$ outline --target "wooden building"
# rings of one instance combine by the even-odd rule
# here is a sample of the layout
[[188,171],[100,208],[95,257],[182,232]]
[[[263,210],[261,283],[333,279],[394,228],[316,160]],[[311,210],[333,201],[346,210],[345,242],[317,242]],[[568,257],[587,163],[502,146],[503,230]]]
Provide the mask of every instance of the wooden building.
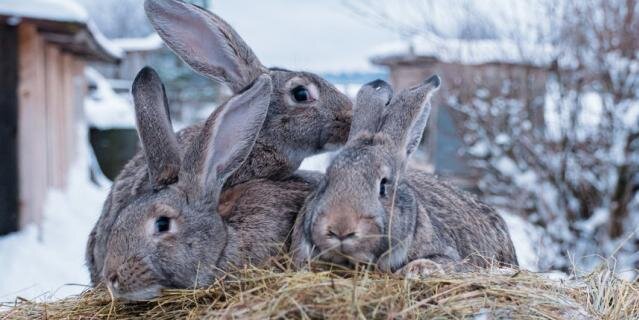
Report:
[[82,9],[70,1],[7,0],[0,2],[0,91],[0,164],[0,235],[14,231],[27,224],[40,222],[47,193],[52,188],[64,189],[71,164],[74,160],[79,143],[78,128],[83,122],[83,102],[86,91],[84,68],[87,61],[97,60],[113,63],[118,61],[120,52],[109,44],[90,22]]
[[460,130],[464,117],[449,104],[449,99],[453,97],[463,102],[473,99],[478,89],[485,90],[488,95],[503,94],[504,86],[508,82],[510,93],[518,99],[526,100],[534,109],[531,121],[534,125],[543,126],[543,108],[547,75],[550,63],[547,59],[552,48],[533,45],[524,45],[502,40],[471,40],[445,39],[433,37],[416,37],[407,42],[389,43],[378,48],[371,59],[372,63],[388,68],[390,83],[398,90],[412,86],[433,74],[439,74],[443,80],[442,87],[432,102],[433,107],[418,160],[418,164],[453,181],[458,185],[467,189],[474,189],[476,183],[477,173],[471,169],[464,154],[459,152],[463,142]]

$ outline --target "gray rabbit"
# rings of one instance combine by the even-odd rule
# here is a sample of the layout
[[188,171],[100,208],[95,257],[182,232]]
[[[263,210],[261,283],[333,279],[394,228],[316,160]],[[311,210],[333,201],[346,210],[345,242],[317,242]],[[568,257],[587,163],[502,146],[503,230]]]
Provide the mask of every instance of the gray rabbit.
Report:
[[374,263],[381,271],[423,275],[448,270],[465,270],[471,266],[485,267],[494,261],[498,264],[517,265],[516,255],[505,223],[494,209],[480,202],[470,194],[458,190],[428,174],[407,167],[407,160],[419,144],[430,110],[430,98],[440,85],[440,78],[434,75],[418,86],[403,91],[394,96],[391,87],[380,79],[362,87],[357,94],[349,140],[345,146],[335,157],[327,170],[326,177],[307,200],[295,224],[291,249],[295,264],[302,268],[313,256],[331,263],[349,266],[359,263]]
[[[176,135],[171,128],[163,86],[157,74],[151,68],[145,68],[136,77],[133,86],[137,125],[143,149],[126,167],[114,185],[97,228],[102,236],[90,238],[88,257],[94,283],[104,281],[115,297],[131,300],[145,300],[157,296],[162,288],[184,288],[209,285],[225,271],[248,263],[259,264],[280,251],[279,246],[289,234],[300,206],[312,187],[306,179],[294,176],[283,180],[254,179],[235,187],[254,195],[249,201],[242,201],[238,204],[241,214],[234,214],[235,209],[225,216],[217,214],[218,200],[225,181],[240,167],[251,151],[266,117],[272,84],[269,75],[261,75],[245,90],[217,109],[199,129],[189,128]],[[95,240],[104,241],[104,247],[97,248]]]
[[242,167],[227,180],[227,187],[256,178],[270,178],[275,179],[286,178],[296,171],[304,158],[344,144],[347,138],[351,120],[352,105],[351,100],[318,75],[306,72],[295,72],[280,68],[267,68],[262,65],[251,49],[241,38],[230,25],[216,15],[197,6],[177,0],[145,0],[145,10],[151,23],[165,43],[192,68],[203,75],[225,83],[237,94],[258,76],[265,73],[271,75],[273,86],[268,114],[253,151]]
[[[236,32],[218,16],[196,6],[175,0],[146,0],[145,9],[153,25],[164,40],[180,57],[198,72],[227,84],[235,94],[227,104],[245,95],[248,87],[259,78],[269,77],[270,90],[263,89],[268,110],[258,135],[248,155],[225,180],[224,192],[220,197],[219,212],[224,218],[250,220],[250,218],[236,217],[234,213],[259,210],[258,202],[265,202],[262,214],[271,214],[273,222],[284,230],[288,222],[280,219],[284,216],[291,221],[287,235],[293,222],[292,212],[297,212],[305,194],[317,179],[316,174],[294,173],[304,158],[344,143],[347,139],[352,108],[350,100],[327,81],[312,73],[290,71],[278,68],[265,68]],[[105,202],[101,216],[89,236],[86,258],[93,285],[103,281],[108,240],[115,237],[113,229],[117,221],[128,219],[125,215],[128,207],[156,191],[185,182],[178,179],[188,149],[206,125],[197,124],[180,131],[173,142],[173,134],[152,132],[148,137],[143,134],[144,126],[156,116],[164,117],[160,121],[164,126],[169,119],[165,96],[161,103],[155,102],[160,114],[149,112],[138,114],[138,125],[144,150],[133,158],[117,177]],[[138,90],[134,93],[137,107],[147,99],[158,99],[157,95],[144,96],[145,91]],[[136,84],[142,87],[144,78],[160,84],[158,76],[138,78]],[[282,234],[274,231],[270,236],[280,242],[285,240]],[[259,190],[258,184],[270,189],[264,192]],[[285,194],[279,197],[267,198],[269,194]],[[149,130],[157,131],[160,126],[151,126]],[[160,164],[154,157],[163,159]],[[157,157],[148,155],[157,152]],[[219,201],[216,197],[209,201]]]

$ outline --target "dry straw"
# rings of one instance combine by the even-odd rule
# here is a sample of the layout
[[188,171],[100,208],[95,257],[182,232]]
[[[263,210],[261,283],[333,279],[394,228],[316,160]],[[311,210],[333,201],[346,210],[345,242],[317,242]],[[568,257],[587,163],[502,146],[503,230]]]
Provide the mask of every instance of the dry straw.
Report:
[[639,284],[618,279],[606,266],[582,277],[569,277],[558,280],[543,274],[505,269],[414,279],[404,279],[361,268],[355,271],[342,270],[292,271],[286,259],[274,262],[270,268],[247,268],[230,273],[207,289],[187,290],[166,290],[161,297],[153,301],[141,303],[125,303],[113,300],[107,291],[100,288],[86,291],[80,295],[56,301],[37,302],[20,299],[13,303],[0,305],[5,311],[0,314],[0,319],[179,319],[223,318],[261,319],[270,318],[403,319],[503,319],[639,319]]

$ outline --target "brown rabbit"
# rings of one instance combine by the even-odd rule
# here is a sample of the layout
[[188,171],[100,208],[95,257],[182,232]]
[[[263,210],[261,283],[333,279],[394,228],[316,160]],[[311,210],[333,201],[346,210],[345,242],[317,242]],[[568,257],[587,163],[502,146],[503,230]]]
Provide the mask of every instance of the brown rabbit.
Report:
[[193,69],[203,75],[226,84],[237,94],[261,74],[270,74],[273,85],[267,117],[253,150],[244,165],[227,180],[227,187],[256,178],[266,178],[277,179],[288,177],[298,169],[303,159],[344,144],[347,138],[351,120],[352,104],[350,100],[324,79],[314,73],[291,71],[280,68],[268,68],[262,65],[251,49],[241,38],[234,29],[218,16],[200,7],[177,0],[145,0],[145,9],[150,22],[167,45]]
[[[279,251],[279,246],[289,234],[298,211],[310,188],[309,181],[298,176],[282,180],[254,179],[239,186],[243,191],[253,195],[249,200],[243,199],[236,206],[241,213],[222,217],[216,212],[219,196],[226,179],[242,164],[251,151],[267,113],[271,81],[268,75],[260,75],[254,83],[216,110],[199,129],[191,128],[177,135],[173,133],[167,111],[163,87],[157,74],[151,68],[145,68],[136,77],[133,87],[138,129],[144,151],[130,162],[114,185],[105,206],[106,218],[102,219],[98,229],[104,228],[102,238],[91,237],[105,241],[104,251],[98,254],[88,252],[94,284],[103,280],[115,297],[131,300],[145,300],[157,296],[163,288],[185,288],[209,285],[221,274],[230,268],[250,263],[259,264]],[[139,179],[147,175],[151,180]],[[88,248],[96,249],[95,243]]]
[[517,265],[515,251],[504,221],[492,208],[478,201],[471,195],[458,190],[426,173],[406,168],[407,159],[418,146],[430,109],[430,97],[440,84],[439,77],[433,76],[418,86],[405,90],[394,97],[390,85],[380,80],[365,85],[358,93],[349,141],[333,160],[326,173],[326,178],[309,197],[296,222],[291,248],[296,265],[302,266],[313,256],[335,264],[375,263],[379,269],[389,272],[399,271],[408,274],[467,268],[471,266],[486,267],[493,259],[499,263]]

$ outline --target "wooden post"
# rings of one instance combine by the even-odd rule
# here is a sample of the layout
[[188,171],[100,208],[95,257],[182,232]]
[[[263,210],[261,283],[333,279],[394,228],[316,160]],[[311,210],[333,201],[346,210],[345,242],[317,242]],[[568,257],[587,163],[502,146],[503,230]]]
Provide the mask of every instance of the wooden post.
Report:
[[0,236],[18,230],[19,223],[18,199],[19,195],[18,176],[18,151],[17,142],[18,108],[17,86],[18,78],[18,35],[17,28],[5,25],[0,25],[0,72],[0,119],[0,162],[2,166],[0,173]]
[[40,223],[42,212],[48,188],[47,169],[46,111],[45,100],[45,80],[44,43],[38,34],[35,25],[23,23],[18,26],[18,153],[20,208],[20,228],[30,223]]

